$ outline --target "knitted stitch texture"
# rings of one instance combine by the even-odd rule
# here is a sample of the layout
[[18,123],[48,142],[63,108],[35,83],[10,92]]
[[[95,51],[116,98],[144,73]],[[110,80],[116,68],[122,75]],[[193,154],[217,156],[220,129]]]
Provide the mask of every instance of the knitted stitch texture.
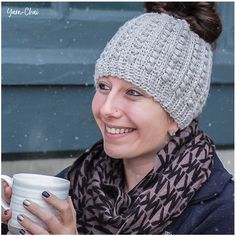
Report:
[[99,77],[110,76],[118,77],[135,85],[143,89],[155,99],[176,121],[180,129],[187,127],[193,119],[201,113],[202,109],[206,102],[209,92],[212,62],[212,50],[210,45],[191,30],[189,24],[184,20],[178,19],[163,13],[146,13],[127,22],[123,25],[108,43],[96,63],[95,68],[95,84]]

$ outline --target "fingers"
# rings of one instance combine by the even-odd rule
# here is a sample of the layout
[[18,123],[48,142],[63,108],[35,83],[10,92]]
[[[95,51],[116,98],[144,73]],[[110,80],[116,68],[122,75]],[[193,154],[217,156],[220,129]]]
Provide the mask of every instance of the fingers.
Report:
[[65,200],[59,200],[56,196],[52,194],[47,192],[43,192],[42,196],[43,196],[44,200],[56,210],[54,211],[50,211],[41,207],[37,204],[29,200],[24,200],[23,204],[25,208],[33,214],[44,222],[47,227],[48,232],[44,229],[38,225],[36,225],[26,217],[22,215],[18,216],[18,221],[24,226],[26,230],[32,234],[50,234],[48,233],[55,234],[78,234],[76,224],[76,214],[70,196]]
[[22,215],[18,215],[17,218],[18,222],[25,228],[23,229],[22,229],[18,232],[22,235],[30,233],[30,234],[45,235],[46,235],[50,233],[45,230],[45,229],[38,225],[34,223],[29,219],[26,216]]
[[[60,228],[61,224],[58,219],[54,214],[47,210],[41,207],[37,204],[28,200],[24,200],[23,204],[26,209],[43,221],[47,226],[50,231],[56,228]],[[29,231],[32,232],[32,228],[31,227]],[[31,225],[30,225],[30,226],[34,227]],[[27,229],[28,231],[28,228]]]
[[3,180],[4,195],[5,200],[8,202],[9,205],[10,201],[12,193],[12,188],[4,181]]
[[12,211],[10,208],[9,210],[5,210],[2,215],[2,222],[6,224],[7,224],[7,223],[11,217],[12,215]]
[[[2,185],[3,183],[4,194],[4,198],[7,203],[10,204],[11,197],[12,193],[12,188],[8,185],[6,181],[3,181]],[[12,215],[12,211],[11,209],[7,209],[9,210],[4,210],[6,211],[2,212],[1,217],[2,215],[2,222],[6,224],[7,224],[7,223],[11,217]]]
[[46,202],[55,208],[60,212],[60,216],[64,224],[67,224],[72,222],[75,218],[76,213],[75,212],[72,202],[70,197],[69,197],[65,200],[61,200],[56,197],[56,196],[51,193],[49,193],[45,191],[45,192],[42,193],[42,195]]
[[74,206],[70,195],[67,200],[68,202],[73,215],[73,217],[76,221],[76,212],[74,208]]

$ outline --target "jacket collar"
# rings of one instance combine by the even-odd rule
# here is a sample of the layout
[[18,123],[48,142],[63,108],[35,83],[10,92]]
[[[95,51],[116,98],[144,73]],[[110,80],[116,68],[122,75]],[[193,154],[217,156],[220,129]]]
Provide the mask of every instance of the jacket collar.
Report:
[[223,166],[216,153],[215,152],[214,158],[214,162],[212,172],[207,182],[205,182],[201,188],[197,192],[194,197],[190,202],[190,206],[198,203],[204,201],[208,200],[217,196],[222,192],[226,184],[231,180],[232,176],[232,175],[227,172]]

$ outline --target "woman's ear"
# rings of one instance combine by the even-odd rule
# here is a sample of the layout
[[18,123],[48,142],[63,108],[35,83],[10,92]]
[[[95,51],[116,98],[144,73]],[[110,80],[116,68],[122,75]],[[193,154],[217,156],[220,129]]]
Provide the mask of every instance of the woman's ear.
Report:
[[[169,117],[169,126],[168,133],[170,134],[175,134],[179,129],[178,125],[175,120],[171,117]],[[172,136],[174,135],[170,135]]]

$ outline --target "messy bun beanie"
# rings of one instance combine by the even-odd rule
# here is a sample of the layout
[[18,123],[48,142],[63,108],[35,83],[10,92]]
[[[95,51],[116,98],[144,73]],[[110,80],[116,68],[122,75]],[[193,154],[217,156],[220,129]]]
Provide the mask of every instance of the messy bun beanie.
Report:
[[113,37],[107,45],[97,61],[95,67],[95,82],[99,77],[110,76],[115,76],[130,82],[146,91],[149,94],[164,108],[177,123],[180,129],[182,129],[189,125],[191,121],[200,114],[208,96],[212,66],[212,52],[211,45],[205,41],[192,31],[186,20],[176,18],[164,13],[146,13],[125,23]]

